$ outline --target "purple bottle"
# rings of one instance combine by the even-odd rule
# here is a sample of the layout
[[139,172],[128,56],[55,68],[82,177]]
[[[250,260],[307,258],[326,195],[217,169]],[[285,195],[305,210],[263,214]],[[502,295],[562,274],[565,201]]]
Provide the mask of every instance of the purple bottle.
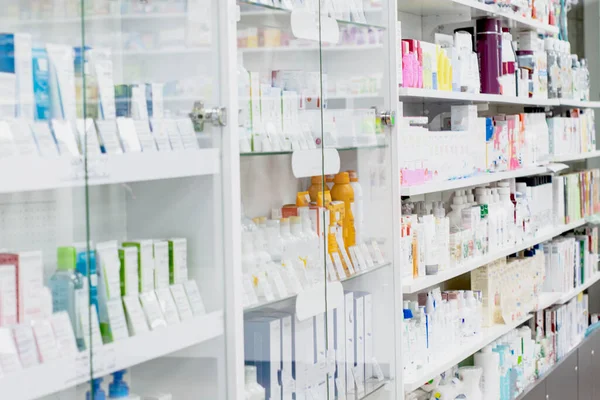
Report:
[[477,32],[477,45],[476,47],[478,56],[480,76],[481,93],[492,94],[500,94],[500,84],[498,80],[502,72],[502,61],[501,57],[502,51],[502,29],[501,21],[497,19],[486,18],[477,20],[476,26]]

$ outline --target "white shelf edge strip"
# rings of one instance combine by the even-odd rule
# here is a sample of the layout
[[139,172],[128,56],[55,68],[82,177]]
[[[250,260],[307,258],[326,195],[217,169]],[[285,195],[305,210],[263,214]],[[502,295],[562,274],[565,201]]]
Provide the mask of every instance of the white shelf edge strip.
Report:
[[568,292],[561,295],[555,303],[556,304],[565,304],[580,293],[587,289],[600,280],[600,272],[597,272],[596,274],[589,278],[586,283],[575,288]]
[[562,162],[580,160],[584,160],[597,157],[600,157],[600,150],[591,151],[583,153],[566,155],[561,155],[551,156],[551,162]]
[[401,196],[412,196],[443,191],[456,189],[460,188],[485,184],[502,180],[540,174],[548,172],[547,166],[535,166],[533,167],[527,167],[515,170],[492,173],[484,173],[471,177],[466,178],[435,182],[431,182],[423,184],[411,186],[406,186],[401,188]]
[[548,240],[563,233],[584,225],[587,221],[583,219],[575,222],[557,227],[541,234],[534,238],[518,244],[513,247],[501,249],[493,253],[489,253],[483,257],[480,257],[469,261],[464,265],[460,267],[447,269],[437,274],[423,277],[403,279],[403,294],[411,294],[430,287],[469,272],[498,259],[523,250]]
[[[98,365],[94,372],[94,377],[99,377],[155,359],[220,336],[224,333],[223,311],[218,311],[196,317],[178,324],[129,338],[121,341],[103,345],[101,349],[93,355],[94,359],[93,363]],[[21,399],[35,399],[68,389],[89,380],[90,365],[88,352],[79,353],[87,357],[77,357],[77,361],[72,358],[58,360],[5,375],[0,380],[0,391],[2,398]]]
[[523,97],[516,97],[493,94],[446,91],[430,89],[403,87],[399,87],[399,91],[400,101],[403,98],[418,98],[440,100],[470,101],[474,102],[495,103],[501,103],[523,105],[552,106],[557,106],[561,103],[556,99],[542,99]]
[[553,107],[554,106],[561,106],[583,108],[600,108],[600,101],[585,101],[565,99],[556,99],[517,97],[494,94],[478,93],[471,93],[407,87],[399,87],[398,90],[400,100],[408,98],[416,98],[436,100],[493,103],[522,105],[545,106]]
[[367,44],[363,45],[351,45],[329,46],[320,47],[316,46],[281,46],[267,47],[245,48],[238,49],[245,54],[259,53],[286,52],[313,51],[321,50],[325,52],[332,51],[330,52],[343,51],[353,51],[370,50],[383,49],[383,45],[379,44]]
[[404,389],[405,393],[412,392],[424,384],[431,379],[467,358],[495,340],[531,319],[533,315],[529,315],[511,323],[503,325],[496,325],[492,327],[484,329],[482,333],[476,340],[472,340],[473,343],[467,343],[457,346],[455,350],[444,356],[444,359],[437,362],[427,364],[426,368],[421,369],[414,374],[404,377]]
[[[103,155],[97,158],[88,158],[88,185],[102,185],[176,178],[216,174],[220,172],[220,149],[215,149],[190,150],[155,152],[131,153],[112,155]],[[65,188],[70,187],[81,187],[85,186],[83,160],[70,157],[45,158],[37,157],[13,157],[0,160],[0,169],[18,171],[13,174],[3,174],[0,178],[0,193],[8,193]]]
[[543,310],[555,304],[559,300],[563,293],[541,292],[538,297],[538,302],[536,306],[532,312],[535,312]]

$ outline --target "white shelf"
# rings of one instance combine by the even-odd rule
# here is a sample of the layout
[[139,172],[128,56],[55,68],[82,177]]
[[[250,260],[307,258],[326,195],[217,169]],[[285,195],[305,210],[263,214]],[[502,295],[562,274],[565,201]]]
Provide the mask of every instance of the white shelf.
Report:
[[486,14],[486,15],[500,17],[513,22],[517,25],[522,27],[526,27],[530,29],[533,29],[540,33],[546,33],[555,34],[559,32],[558,27],[535,20],[531,18],[526,18],[516,14],[499,10],[499,8],[491,6],[475,0],[452,0],[454,3],[478,10]]
[[351,45],[329,46],[320,47],[316,46],[290,46],[268,47],[244,48],[238,49],[244,54],[255,54],[274,53],[303,52],[301,51],[319,51],[320,49],[324,52],[346,52],[370,50],[378,50],[383,49],[383,44],[366,44],[364,45]]
[[565,106],[581,108],[600,108],[600,101],[583,101],[577,100],[561,99],[560,101],[560,105]]
[[[224,329],[223,311],[216,311],[175,325],[106,345],[93,354],[94,377],[98,377],[155,359],[223,335]],[[11,374],[6,375],[0,379],[0,392],[3,398],[15,400],[30,400],[50,395],[89,381],[90,365],[88,352],[82,352],[76,359],[64,358],[51,363],[43,364]]]
[[[243,312],[249,312],[258,310],[267,307],[269,307],[275,304],[283,302],[295,300],[299,295],[295,294],[269,302],[267,302],[245,308]],[[391,263],[387,262],[386,263],[379,265],[374,266],[374,267],[367,270],[358,272],[351,276],[343,279],[340,282],[344,283],[345,282],[356,279],[363,276],[367,275],[380,269],[386,267],[391,266]],[[324,286],[321,286],[319,290],[324,297]],[[334,281],[328,283],[334,283]]]
[[531,319],[533,315],[529,315],[514,322],[504,325],[496,325],[492,327],[483,329],[482,334],[456,347],[451,351],[440,358],[429,363],[423,368],[413,373],[404,376],[404,392],[408,393],[413,391],[443,372],[467,358],[495,340]]
[[327,95],[326,100],[337,100],[348,101],[360,99],[383,99],[383,95],[379,93],[363,93],[359,94],[339,95],[336,94],[332,95]]
[[[88,159],[88,185],[102,185],[176,178],[216,174],[220,172],[220,151],[216,149],[200,149],[164,152],[128,153],[116,155],[103,155],[96,159]],[[8,193],[54,189],[72,187],[81,187],[85,186],[83,160],[70,157],[47,158],[33,157],[16,157],[0,159],[0,169],[4,171],[13,171],[13,173],[5,173],[0,175],[0,193]]]
[[597,151],[594,151],[583,153],[568,155],[563,155],[551,156],[551,162],[565,162],[570,161],[583,160],[598,157],[600,157],[600,150],[595,150]]
[[403,279],[403,294],[411,294],[425,289],[474,270],[486,264],[509,255],[523,250],[548,240],[563,233],[576,228],[582,226],[587,222],[583,219],[572,223],[551,229],[539,235],[535,238],[526,241],[509,248],[505,248],[486,255],[482,257],[472,259],[459,267],[447,269],[437,274],[423,277]]
[[153,49],[134,49],[118,50],[113,53],[114,56],[152,56],[174,54],[190,54],[209,53],[213,51],[213,48],[206,46],[199,46],[195,47],[172,47]]
[[448,91],[429,89],[404,87],[400,87],[398,90],[400,101],[409,102],[424,102],[428,101],[449,102],[463,102],[486,103],[539,106],[552,107],[560,106],[582,108],[600,108],[600,101],[584,101],[564,99],[542,99],[523,97],[516,97],[492,94],[476,93],[471,93]]
[[539,294],[537,303],[532,312],[543,310],[555,304],[561,297],[562,293],[557,293],[545,292]]
[[565,304],[580,293],[587,289],[600,280],[600,272],[597,272],[595,275],[588,279],[586,283],[577,287],[568,292],[561,295],[556,302],[556,304]]
[[540,33],[545,33],[554,34],[558,33],[558,27],[547,24],[530,18],[526,18],[515,14],[507,12],[491,5],[486,5],[483,1],[471,0],[421,0],[417,1],[398,1],[398,11],[424,16],[434,16],[438,17],[439,25],[444,23],[444,16],[451,15],[460,15],[468,20],[470,17],[475,18],[485,16],[489,16],[500,17],[507,21],[509,26],[521,28],[532,29]]
[[444,181],[429,182],[424,184],[411,186],[405,186],[401,188],[401,196],[411,196],[457,189],[467,187],[481,185],[502,180],[507,179],[540,174],[548,172],[547,168],[543,166],[535,166],[533,167],[528,167],[515,170],[492,173],[482,173],[478,175],[466,178]]
[[115,23],[123,21],[141,21],[154,20],[177,19],[187,18],[188,12],[168,12],[164,13],[156,12],[149,12],[147,13],[132,13],[118,14],[96,15],[88,15],[83,18],[79,17],[55,17],[49,14],[46,18],[26,19],[9,19],[7,18],[0,20],[4,23],[15,23],[21,25],[52,25],[54,28],[61,25],[78,24],[82,24],[82,18],[85,23],[100,22],[108,22]]
[[435,100],[445,102],[465,102],[488,103],[508,104],[519,105],[546,106],[558,106],[560,102],[556,99],[539,99],[524,97],[517,97],[491,94],[458,92],[416,88],[408,88],[400,87],[399,90],[400,101],[412,102],[416,101],[421,102],[428,100]]

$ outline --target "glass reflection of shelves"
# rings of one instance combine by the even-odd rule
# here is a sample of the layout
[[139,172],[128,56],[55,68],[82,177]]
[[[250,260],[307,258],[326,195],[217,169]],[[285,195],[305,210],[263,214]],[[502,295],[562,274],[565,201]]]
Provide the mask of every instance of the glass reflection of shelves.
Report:
[[[293,294],[285,297],[268,302],[264,302],[259,304],[244,308],[244,312],[248,312],[258,310],[263,308],[272,306],[272,305],[289,301],[296,299],[299,294]],[[390,261],[385,263],[378,265],[363,271],[357,272],[354,274],[341,280],[342,283],[350,281],[366,275],[391,265]],[[333,281],[330,283],[337,282],[338,281]]]
[[[293,154],[293,150],[285,150],[283,151],[257,152],[244,152],[239,154],[243,157],[256,156],[262,156],[283,155]],[[384,144],[377,144],[379,145],[360,146],[336,147],[335,149],[339,151],[346,151],[370,149],[384,148],[388,146]]]
[[[246,9],[241,11],[241,18],[265,17],[272,18],[270,17],[286,16],[291,14],[292,10],[271,5],[263,4],[250,0],[237,0],[237,3],[241,5],[245,5],[258,8],[256,10],[250,11]],[[370,28],[380,30],[386,30],[386,27],[381,25],[368,23],[336,19],[339,24],[359,27]],[[365,14],[382,13],[383,9],[370,8],[365,10],[364,9]]]

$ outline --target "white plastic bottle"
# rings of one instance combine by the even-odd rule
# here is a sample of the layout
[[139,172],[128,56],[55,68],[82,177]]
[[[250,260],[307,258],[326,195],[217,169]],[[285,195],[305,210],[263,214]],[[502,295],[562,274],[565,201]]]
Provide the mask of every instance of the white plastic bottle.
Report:
[[484,347],[481,351],[475,354],[474,361],[475,366],[481,367],[483,371],[482,378],[482,384],[483,398],[491,400],[500,400],[500,386],[501,384],[500,379],[501,375],[500,366],[500,356],[498,352],[493,352],[492,349],[493,349],[492,344]]
[[257,379],[257,370],[255,366],[245,366],[245,400],[266,400],[266,390],[262,386],[258,384]]
[[318,267],[317,260],[311,260],[309,256],[310,238],[304,234],[301,217],[295,216],[289,218],[290,224],[290,229],[291,235],[297,239],[297,267],[303,272],[309,286],[316,284],[322,280],[322,270]]
[[466,206],[464,202],[464,198],[461,196],[456,196],[453,198],[453,202],[451,205],[451,210],[448,214],[451,229],[457,230],[462,229],[462,211]]
[[354,192],[353,214],[354,216],[355,233],[356,243],[361,244],[364,239],[363,235],[364,217],[364,209],[363,207],[364,199],[362,186],[360,185],[356,171],[348,171],[349,176],[350,180],[350,184]]
[[[308,257],[311,262],[319,262],[323,256],[320,250],[320,246],[321,242],[317,233],[312,227],[312,223],[310,217],[310,211],[309,207],[298,207],[298,214],[301,220],[304,235],[307,241]],[[322,263],[319,265],[323,265]]]
[[288,218],[281,218],[280,223],[281,235],[283,243],[283,250],[282,263],[284,263],[286,268],[292,266],[293,274],[290,271],[290,274],[297,277],[299,284],[302,288],[307,287],[309,283],[304,265],[301,265],[300,254],[299,249],[301,245],[299,238],[291,234],[290,221]]
[[509,247],[515,244],[516,237],[515,214],[515,209],[514,205],[511,200],[510,195],[510,188],[505,186],[501,186],[498,190],[500,196],[500,200],[505,213],[506,223],[505,246]]

